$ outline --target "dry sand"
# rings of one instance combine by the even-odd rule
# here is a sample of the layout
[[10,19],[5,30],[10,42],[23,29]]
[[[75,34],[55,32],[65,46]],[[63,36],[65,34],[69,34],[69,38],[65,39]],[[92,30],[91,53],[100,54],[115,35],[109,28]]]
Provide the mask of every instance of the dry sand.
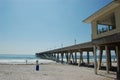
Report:
[[116,77],[114,72],[109,73],[111,74],[106,74],[106,71],[99,71],[99,74],[97,75],[94,74],[94,69],[92,68],[84,67],[80,67],[71,65],[63,64],[53,63],[55,64],[41,64],[40,66],[40,70],[38,71],[35,70],[35,65],[8,65],[0,64],[0,80],[114,80],[115,78]]

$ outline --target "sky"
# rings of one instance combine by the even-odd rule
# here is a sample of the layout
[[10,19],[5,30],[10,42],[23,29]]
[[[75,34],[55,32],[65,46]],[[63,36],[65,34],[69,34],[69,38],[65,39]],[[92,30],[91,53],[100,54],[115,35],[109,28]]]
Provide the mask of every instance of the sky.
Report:
[[91,41],[91,25],[85,23],[82,21],[97,11],[104,6],[111,2],[113,0],[0,0],[0,54],[34,54],[38,52],[41,52],[49,50],[67,46],[74,45],[76,39],[76,44]]

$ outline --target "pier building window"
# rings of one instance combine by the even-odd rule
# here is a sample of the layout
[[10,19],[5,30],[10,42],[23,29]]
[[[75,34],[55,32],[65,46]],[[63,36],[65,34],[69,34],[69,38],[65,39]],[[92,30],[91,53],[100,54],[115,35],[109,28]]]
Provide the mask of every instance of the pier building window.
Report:
[[97,32],[98,34],[110,31],[114,29],[116,29],[115,21],[115,17],[114,13],[112,14],[111,14],[105,17],[104,18],[97,21],[98,26],[97,27]]

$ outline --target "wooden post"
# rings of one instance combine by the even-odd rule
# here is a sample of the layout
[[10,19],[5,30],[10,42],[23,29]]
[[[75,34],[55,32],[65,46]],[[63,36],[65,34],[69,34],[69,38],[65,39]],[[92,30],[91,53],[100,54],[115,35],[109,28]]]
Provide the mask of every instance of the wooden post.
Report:
[[83,60],[82,53],[83,55],[82,50],[78,51],[80,52],[80,56],[78,65],[79,67],[82,62],[83,64]]
[[83,52],[82,50],[81,59],[82,63],[84,63],[83,58]]
[[100,71],[101,67],[102,59],[103,51],[104,50],[100,49],[99,58],[99,68],[98,68]]
[[117,80],[120,80],[120,46],[116,46],[116,50],[117,62]]
[[109,56],[108,60],[109,58],[109,70],[110,70],[112,66],[111,55],[111,50],[109,48],[108,52]]
[[110,65],[109,59],[109,55],[108,46],[105,46],[106,54],[106,70],[108,74],[109,72],[109,67],[110,69],[109,63]]
[[71,59],[70,61],[71,57],[71,53],[69,51],[68,58],[68,63],[71,63]]
[[61,63],[63,63],[63,59],[64,53],[61,53]]
[[72,63],[74,63],[74,59],[73,52],[71,52],[71,54],[73,61]]
[[57,61],[56,54],[55,52],[54,55],[54,60]]
[[52,55],[52,60],[54,60],[54,52]]
[[87,65],[89,65],[89,51],[87,51]]
[[75,50],[75,65],[77,62],[77,54]]
[[95,44],[93,47],[94,51],[93,54],[94,52],[94,64],[95,74],[97,74],[97,58],[96,54],[97,52]]
[[68,57],[69,59],[68,54],[68,53],[65,53],[66,57],[67,64],[69,60]]
[[54,53],[52,53],[52,60],[54,60]]
[[59,52],[57,55],[57,62],[59,62]]
[[59,62],[59,53],[57,53],[57,62]]

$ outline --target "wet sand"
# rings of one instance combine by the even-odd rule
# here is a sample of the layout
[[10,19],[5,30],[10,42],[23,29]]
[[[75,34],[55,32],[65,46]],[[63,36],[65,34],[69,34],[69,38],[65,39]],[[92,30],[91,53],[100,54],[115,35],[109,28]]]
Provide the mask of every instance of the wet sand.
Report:
[[12,65],[12,64],[10,65],[0,64],[0,80],[115,80],[116,74],[115,72],[110,72],[110,74],[107,74],[105,70],[104,72],[103,70],[98,72],[98,75],[95,75],[94,72],[94,68],[82,67],[81,67],[70,65],[64,64],[55,63],[51,64],[41,64],[40,66],[40,70],[38,71],[35,70],[35,66],[37,65],[21,65],[23,64],[17,65]]

